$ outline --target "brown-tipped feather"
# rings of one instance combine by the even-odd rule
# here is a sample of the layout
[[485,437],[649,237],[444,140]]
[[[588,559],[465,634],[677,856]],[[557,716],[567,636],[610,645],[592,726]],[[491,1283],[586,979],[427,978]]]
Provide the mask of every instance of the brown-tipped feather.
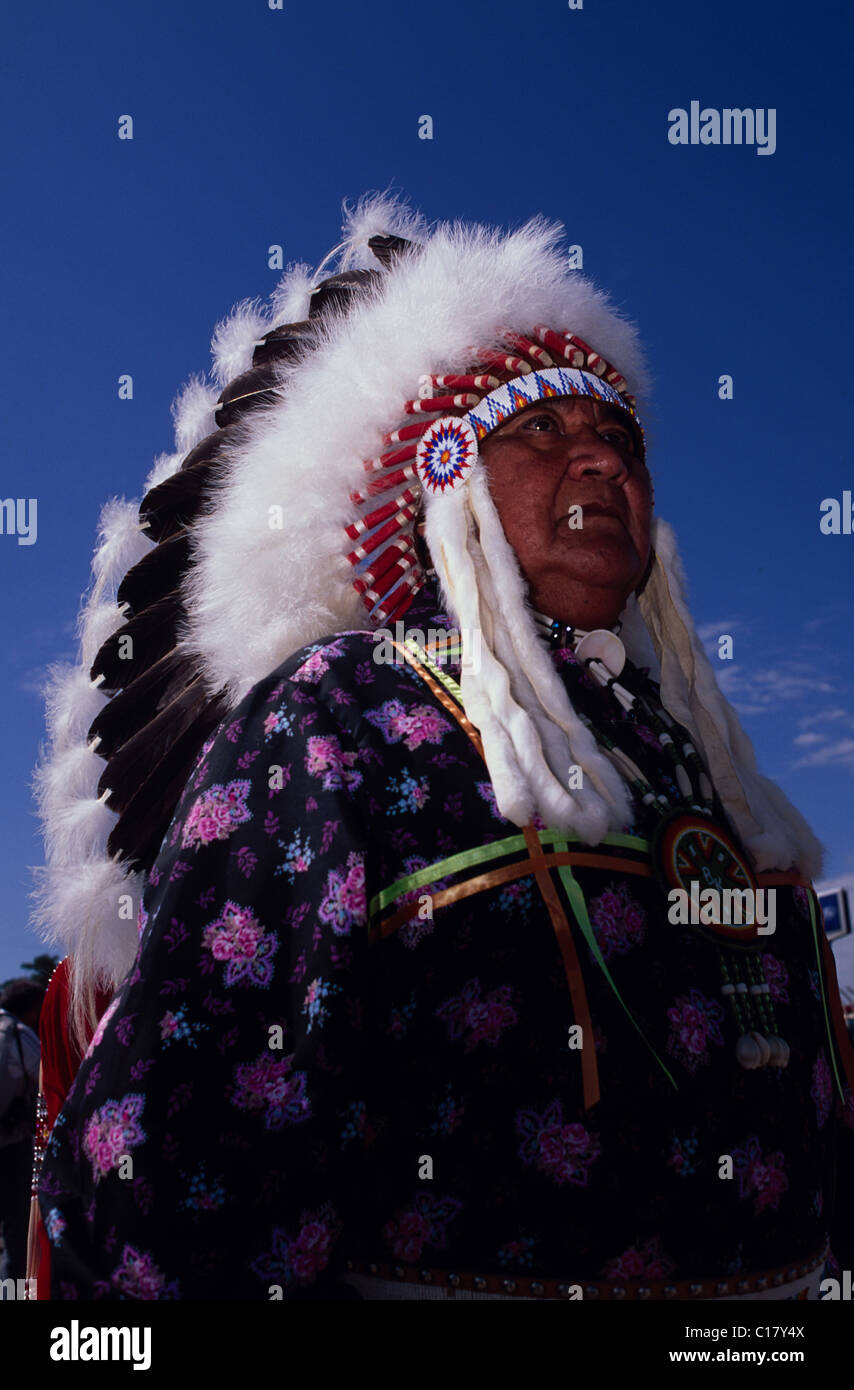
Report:
[[397,258],[414,250],[413,243],[392,234],[386,235],[376,235],[368,238],[368,246],[375,257],[384,267],[389,268]]
[[254,367],[233,380],[221,393],[214,417],[219,426],[225,427],[233,423],[249,410],[254,410],[282,399],[276,388],[277,368],[276,363],[268,363],[261,367]]
[[98,793],[101,797],[108,789],[111,794],[106,802],[109,808],[118,813],[123,812],[136,794],[136,790],[149,776],[166,755],[171,745],[183,736],[209,702],[203,681],[197,680],[179,693],[173,700],[109,757],[98,784]]
[[190,553],[190,538],[185,530],[160,543],[127,572],[117,591],[117,602],[121,605],[127,602],[135,613],[140,613],[157,601],[176,590],[187,567]]
[[206,738],[227,712],[224,702],[217,698],[203,708],[194,724],[179,737],[138,789],[108,838],[107,848],[110,855],[118,854],[135,870],[147,872],[154,862],[189,775]]
[[253,354],[253,366],[261,366],[269,362],[295,361],[301,359],[315,346],[316,340],[315,325],[306,320],[293,324],[280,326],[267,333],[255,347]]
[[[88,737],[101,739],[98,751],[107,763],[99,790],[111,792],[108,803],[119,817],[108,842],[108,851],[142,872],[150,869],[204,740],[229,711],[225,696],[208,697],[202,676],[176,644],[179,624],[184,616],[181,587],[191,559],[190,529],[221,481],[232,426],[247,413],[281,399],[277,386],[281,362],[303,360],[317,345],[316,321],[330,313],[347,313],[359,294],[379,279],[380,271],[360,270],[329,277],[311,294],[309,320],[275,327],[254,347],[252,368],[224,387],[214,417],[219,428],[191,449],[176,472],[148,491],[139,511],[156,548],[126,574],[118,591],[119,603],[128,603],[135,614],[101,646],[90,671],[92,679],[103,676],[102,690],[113,697],[92,724]],[[369,242],[376,257],[384,265],[409,245],[395,237],[375,237]],[[119,656],[127,637],[133,641],[131,660]]]
[[[102,690],[107,694],[124,688],[174,647],[178,620],[183,614],[180,593],[174,593],[161,599],[123,625],[100,648],[89,673],[92,680],[103,674]],[[132,645],[128,647],[124,639],[131,638]]]
[[106,760],[124,743],[134,736],[181,692],[201,675],[197,663],[179,648],[174,648],[128,685],[126,689],[115,694],[102,709],[88,730],[87,740],[100,739],[97,753]]
[[359,297],[359,292],[381,279],[381,272],[367,269],[343,272],[325,279],[311,295],[309,313],[310,320],[335,310],[348,312]]
[[195,522],[208,499],[213,493],[225,467],[225,459],[219,458],[196,465],[193,469],[181,469],[147,494],[140,508],[140,520],[148,523],[146,535],[153,541],[159,543],[168,541],[183,530],[189,529]]

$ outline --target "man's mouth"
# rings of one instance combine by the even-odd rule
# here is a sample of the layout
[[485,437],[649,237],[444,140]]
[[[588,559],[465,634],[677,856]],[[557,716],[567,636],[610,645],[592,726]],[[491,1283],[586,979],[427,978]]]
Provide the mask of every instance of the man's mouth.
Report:
[[[582,525],[588,518],[599,517],[612,517],[625,526],[625,520],[622,510],[614,504],[595,502],[588,503],[576,503],[572,505],[581,509]],[[565,522],[570,513],[559,519]]]

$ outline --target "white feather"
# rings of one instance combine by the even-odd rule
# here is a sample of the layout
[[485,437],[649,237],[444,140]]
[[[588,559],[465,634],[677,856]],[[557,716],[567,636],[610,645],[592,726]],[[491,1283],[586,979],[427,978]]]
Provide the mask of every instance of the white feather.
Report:
[[403,197],[387,191],[370,193],[362,196],[354,207],[344,202],[342,231],[344,247],[340,263],[342,270],[357,268],[379,269],[378,263],[367,244],[370,237],[385,234],[395,235],[411,242],[422,243],[429,233],[428,223],[420,213],[410,208]]
[[98,594],[108,587],[115,588],[128,570],[150,550],[152,544],[140,528],[138,504],[113,498],[102,509],[99,521],[99,541],[93,557],[92,566]]
[[308,317],[310,298],[315,285],[314,277],[311,267],[305,263],[295,263],[288,266],[281,279],[270,297],[270,308],[269,317],[271,325],[277,327],[287,324],[304,321]]
[[57,664],[49,668],[44,690],[47,729],[53,756],[57,755],[76,742],[84,741],[92,723],[107,702],[101,691],[93,686],[87,669],[83,667]]
[[254,347],[258,339],[271,327],[258,301],[246,299],[237,304],[228,316],[217,324],[212,341],[213,375],[221,387],[251,368]]
[[182,453],[165,454],[157,455],[153,466],[146,480],[143,491],[144,495],[173,475],[180,467],[184,457]]
[[183,456],[217,428],[214,415],[218,393],[211,389],[200,374],[192,377],[176,398],[172,407],[175,430],[175,448]]

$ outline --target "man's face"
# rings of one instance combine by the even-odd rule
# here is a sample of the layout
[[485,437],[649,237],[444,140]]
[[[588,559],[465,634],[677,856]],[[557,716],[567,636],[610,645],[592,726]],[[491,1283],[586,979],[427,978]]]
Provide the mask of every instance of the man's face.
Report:
[[[481,442],[480,453],[487,470],[488,485],[506,536],[529,583],[531,603],[541,612],[578,625],[612,625],[644,574],[649,555],[653,495],[651,481],[645,465],[640,431],[626,412],[596,401],[569,397],[535,403],[515,415]],[[570,508],[581,506],[581,529],[569,528]]]

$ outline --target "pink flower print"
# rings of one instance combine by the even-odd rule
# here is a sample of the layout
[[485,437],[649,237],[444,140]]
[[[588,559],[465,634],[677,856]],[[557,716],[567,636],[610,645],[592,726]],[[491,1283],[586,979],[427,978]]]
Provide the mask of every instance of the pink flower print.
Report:
[[231,1103],[241,1110],[264,1112],[264,1125],[267,1130],[278,1132],[285,1126],[301,1123],[311,1116],[311,1106],[306,1094],[307,1073],[293,1071],[294,1054],[284,1058],[276,1058],[269,1052],[264,1052],[253,1062],[240,1065],[235,1070],[235,1084],[232,1089]]
[[475,978],[467,983],[459,994],[445,1001],[436,1011],[436,1016],[448,1025],[450,1040],[455,1041],[467,1033],[465,1051],[469,1051],[481,1041],[493,1046],[497,1045],[503,1032],[519,1020],[510,1002],[512,998],[512,987],[508,985],[496,989],[481,1000],[481,983]]
[[762,954],[761,960],[766,980],[769,986],[771,998],[776,1002],[789,1003],[788,985],[789,977],[785,965],[770,953]]
[[123,1249],[120,1263],[113,1272],[110,1278],[110,1287],[117,1290],[127,1298],[152,1301],[161,1299],[165,1295],[171,1297],[177,1296],[178,1288],[177,1282],[167,1286],[163,1275],[155,1263],[151,1254],[137,1250],[134,1246],[127,1244]]
[[273,959],[280,945],[274,934],[266,934],[261,923],[255,918],[250,909],[229,901],[224,906],[221,916],[204,930],[202,939],[204,948],[210,951],[216,961],[225,962],[224,983],[226,987],[238,984],[254,985],[265,988],[269,985],[274,973]]
[[177,1031],[179,1026],[179,1020],[172,1012],[168,1011],[160,1021],[160,1029],[161,1041],[171,1039]]
[[823,1052],[818,1055],[812,1071],[810,1093],[815,1105],[818,1128],[822,1128],[826,1122],[830,1112],[832,1100],[832,1081],[830,1069],[826,1056]]
[[598,1135],[590,1132],[579,1123],[564,1123],[561,1101],[555,1100],[541,1116],[533,1111],[519,1110],[516,1117],[516,1131],[524,1137],[518,1153],[524,1165],[532,1165],[559,1185],[567,1183],[584,1187],[588,1186],[589,1170],[601,1151]]
[[411,1208],[397,1211],[394,1219],[387,1222],[383,1229],[383,1237],[390,1245],[395,1258],[408,1262],[418,1261],[426,1244],[443,1250],[447,1243],[447,1224],[462,1210],[462,1202],[452,1197],[434,1197],[428,1194],[419,1194]]
[[724,1016],[721,1006],[715,1001],[707,999],[699,990],[691,989],[689,996],[680,996],[666,1013],[672,1027],[667,1043],[667,1052],[682,1062],[691,1075],[695,1074],[700,1065],[709,1065],[709,1044],[723,1045],[723,1037],[720,1026]]
[[114,1168],[118,1167],[122,1158],[132,1148],[144,1142],[147,1137],[138,1120],[144,1108],[144,1097],[139,1094],[129,1094],[120,1100],[105,1102],[100,1109],[94,1112],[84,1127],[83,1138],[83,1151],[91,1164],[96,1184]]
[[600,897],[592,900],[590,906],[590,917],[603,957],[607,960],[616,954],[624,954],[644,941],[647,917],[644,910],[633,897],[625,884],[611,884]]
[[92,1054],[102,1039],[105,1031],[110,1020],[117,1008],[119,1001],[117,996],[111,1002],[100,1019],[85,1054],[84,1060],[88,1059]]
[[316,1211],[303,1211],[300,1216],[301,1227],[293,1240],[281,1226],[272,1228],[272,1249],[251,1264],[250,1269],[265,1283],[279,1283],[286,1289],[311,1283],[327,1265],[335,1242],[343,1228],[331,1204],[327,1202]]
[[326,1267],[332,1242],[332,1234],[325,1222],[311,1221],[302,1228],[290,1251],[294,1274],[298,1282],[304,1283],[313,1279],[315,1275]]
[[318,909],[319,920],[331,926],[335,935],[348,935],[354,925],[364,925],[367,920],[367,904],[364,861],[364,857],[358,850],[349,854],[345,866],[329,871],[325,892]]
[[290,679],[294,681],[303,681],[316,684],[329,669],[329,663],[324,657],[322,649],[313,653],[296,671]]
[[379,708],[365,711],[365,718],[380,729],[386,742],[390,744],[404,740],[406,749],[413,750],[425,742],[439,744],[446,733],[452,730],[452,725],[431,706],[421,705],[407,709],[399,699],[393,699],[384,702]]
[[765,1208],[778,1209],[783,1193],[790,1187],[784,1169],[784,1155],[780,1151],[763,1157],[758,1136],[751,1136],[743,1149],[732,1149],[739,1186],[739,1199],[744,1200],[754,1194],[754,1213],[758,1216]]
[[362,774],[353,768],[359,754],[354,751],[344,752],[341,748],[339,739],[335,735],[325,736],[309,736],[306,757],[306,770],[310,775],[322,777],[322,785],[325,790],[354,789],[360,785],[363,779]]
[[237,826],[251,820],[251,813],[246,804],[250,788],[250,781],[233,781],[224,786],[219,784],[209,788],[193,803],[184,826],[181,844],[184,848],[199,844],[207,844],[228,838]]
[[418,1259],[429,1234],[429,1224],[425,1216],[417,1212],[407,1212],[398,1219],[397,1223],[389,1222],[384,1228],[384,1236],[392,1245],[392,1252],[396,1258],[411,1262]]
[[674,1262],[662,1253],[659,1236],[651,1238],[641,1246],[632,1246],[605,1266],[604,1278],[616,1280],[663,1280],[675,1269]]
[[792,890],[794,901],[798,910],[805,919],[809,920],[810,915],[808,891],[803,886],[795,885]]

